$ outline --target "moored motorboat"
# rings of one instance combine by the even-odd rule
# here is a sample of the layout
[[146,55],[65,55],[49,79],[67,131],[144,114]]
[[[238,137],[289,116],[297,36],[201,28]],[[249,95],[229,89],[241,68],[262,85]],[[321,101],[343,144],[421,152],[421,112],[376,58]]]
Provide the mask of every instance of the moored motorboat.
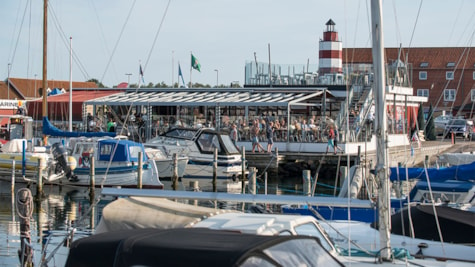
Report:
[[[68,147],[69,153],[62,146],[60,143],[55,144],[55,148],[65,157],[69,156],[73,157],[77,164],[76,168],[68,171],[67,177],[58,180],[53,183],[57,183],[78,186],[91,186],[91,169],[94,165],[95,186],[116,187],[132,187],[136,188],[140,184],[142,188],[151,188],[162,189],[163,185],[160,181],[156,167],[155,162],[147,157],[143,145],[139,143],[128,140],[117,138],[104,137],[100,138],[94,138],[79,137],[79,138],[70,138]],[[138,158],[141,152],[142,159]],[[141,159],[142,165],[138,166]]]
[[[243,170],[243,160],[239,150],[228,135],[222,134],[210,128],[173,128],[167,132],[144,143],[144,147],[151,148],[162,149],[169,155],[185,155],[189,158],[188,163],[182,178],[182,182],[186,187],[190,182],[199,181],[199,187],[203,190],[209,190],[213,188],[212,183],[214,173],[216,173],[218,191],[228,191],[237,188],[241,188],[241,184],[240,180]],[[215,149],[217,152],[217,159],[215,163],[214,154]],[[216,162],[216,168],[213,166]]]
[[178,178],[183,177],[188,163],[189,157],[182,155],[180,156],[176,155],[176,163],[174,156],[166,154],[162,149],[149,148],[145,148],[145,152],[150,159],[154,160],[157,167],[158,172],[161,182],[171,180],[175,173],[176,168],[176,175]]

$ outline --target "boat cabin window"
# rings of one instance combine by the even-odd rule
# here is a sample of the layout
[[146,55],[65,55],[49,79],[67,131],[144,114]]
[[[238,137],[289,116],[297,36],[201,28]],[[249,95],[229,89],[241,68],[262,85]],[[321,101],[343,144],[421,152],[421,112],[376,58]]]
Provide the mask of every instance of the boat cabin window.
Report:
[[222,149],[221,148],[218,137],[216,134],[204,133],[199,136],[198,143],[201,150],[201,151],[205,152],[214,153],[214,149],[217,148],[218,152],[219,153],[220,153]]
[[72,153],[76,154],[87,153],[92,154],[94,150],[93,144],[78,144],[76,147],[75,151]]
[[113,145],[111,144],[104,144],[106,145],[101,145],[100,148],[100,155],[111,155],[112,153]]
[[430,203],[433,196],[434,201],[437,202],[448,202],[457,203],[463,194],[455,192],[454,193],[444,192],[432,192],[432,198],[430,192],[425,192],[421,197],[420,201],[423,202],[428,202]]

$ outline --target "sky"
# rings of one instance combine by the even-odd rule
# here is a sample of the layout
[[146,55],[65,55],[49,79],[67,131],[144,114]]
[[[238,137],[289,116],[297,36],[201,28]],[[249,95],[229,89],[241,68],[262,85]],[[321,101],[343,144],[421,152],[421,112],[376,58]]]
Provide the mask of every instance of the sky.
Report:
[[[73,81],[99,80],[109,88],[122,82],[139,83],[139,65],[143,70],[145,83],[165,83],[169,85],[178,80],[178,63],[181,68],[185,82],[227,86],[238,81],[242,87],[244,81],[244,71],[246,62],[254,61],[254,52],[258,62],[268,62],[270,57],[272,64],[318,64],[318,47],[328,20],[333,19],[344,48],[371,46],[370,23],[370,0],[199,0],[49,0],[48,23],[48,80],[69,80],[71,65]],[[386,47],[431,47],[474,46],[475,16],[475,0],[383,0],[383,18],[384,42]],[[1,0],[0,21],[3,30],[0,36],[0,74],[5,81],[8,77],[42,79],[42,54],[43,0]],[[191,70],[191,52],[201,63],[201,71]],[[70,45],[74,55],[73,65],[70,64]]]

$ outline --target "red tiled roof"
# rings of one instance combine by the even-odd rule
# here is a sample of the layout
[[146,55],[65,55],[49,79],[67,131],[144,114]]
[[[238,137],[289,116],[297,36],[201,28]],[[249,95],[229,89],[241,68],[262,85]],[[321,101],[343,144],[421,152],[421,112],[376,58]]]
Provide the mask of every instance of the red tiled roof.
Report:
[[[413,64],[413,68],[418,69],[421,62],[428,62],[429,64],[428,68],[434,69],[447,68],[447,62],[455,62],[456,66],[459,61],[461,61],[457,67],[459,69],[463,68],[465,63],[465,68],[474,69],[475,59],[475,52],[473,48],[467,47],[419,47],[417,48],[402,48],[401,56],[401,60],[405,61],[406,54],[409,57],[408,62]],[[372,52],[371,48],[345,48],[343,51],[343,62],[345,63],[349,62],[358,63],[372,63]],[[394,61],[398,58],[399,48],[385,48],[385,52],[386,62]]]
[[[6,82],[2,81],[0,81],[0,99],[15,99],[24,100],[24,98],[10,86],[10,88],[8,88],[8,86]],[[10,91],[8,94],[8,89],[10,89]]]
[[[107,96],[121,92],[124,90],[77,90],[73,89],[72,101],[73,119],[74,120],[78,121],[82,120],[82,106],[85,101],[106,96]],[[48,96],[47,100],[48,104],[48,118],[53,119],[67,117],[69,110],[69,93],[65,93],[63,94]],[[41,120],[42,116],[42,103],[43,99],[41,98],[36,100],[28,101],[27,105],[28,115],[33,117],[36,120]],[[63,114],[57,114],[59,113],[65,113]]]
[[[12,87],[11,90],[14,89],[18,90],[18,95],[22,97],[22,99],[32,98],[40,96],[38,88],[42,88],[42,80],[35,79],[13,78],[10,77],[10,82]],[[70,85],[70,81],[64,81],[48,80],[48,87],[52,89],[55,88],[63,88],[67,91],[69,91]],[[79,82],[73,81],[72,84],[73,89],[76,88],[86,89],[87,88],[97,88],[97,85],[93,82]],[[34,93],[36,88],[36,94]],[[10,91],[10,95],[13,93]]]

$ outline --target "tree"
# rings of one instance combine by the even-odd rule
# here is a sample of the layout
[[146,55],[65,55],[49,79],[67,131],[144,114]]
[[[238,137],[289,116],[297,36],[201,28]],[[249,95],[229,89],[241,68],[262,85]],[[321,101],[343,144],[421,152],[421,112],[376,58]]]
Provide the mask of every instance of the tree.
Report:
[[429,109],[427,125],[425,129],[425,136],[426,140],[430,140],[431,141],[436,140],[435,127],[434,121],[433,108],[431,103]]
[[87,80],[87,82],[94,82],[98,87],[99,88],[105,88],[107,87],[96,79],[94,78],[91,79]]
[[424,113],[422,103],[420,103],[417,116],[418,130],[424,130],[425,132],[425,126]]

